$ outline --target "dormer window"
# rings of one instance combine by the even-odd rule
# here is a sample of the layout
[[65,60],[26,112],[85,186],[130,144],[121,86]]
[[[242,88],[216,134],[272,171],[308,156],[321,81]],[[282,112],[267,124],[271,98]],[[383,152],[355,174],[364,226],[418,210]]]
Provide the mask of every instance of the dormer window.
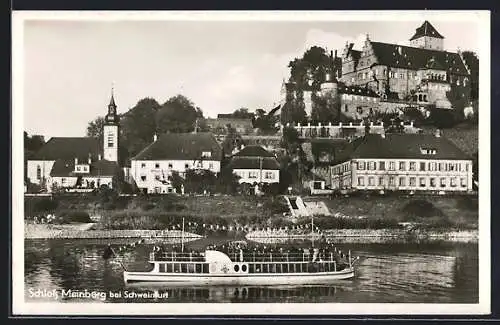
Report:
[[420,148],[420,150],[421,154],[426,155],[435,155],[437,152],[437,150],[432,148]]
[[212,155],[210,154],[212,154],[211,151],[203,151],[202,154],[202,158],[211,158]]

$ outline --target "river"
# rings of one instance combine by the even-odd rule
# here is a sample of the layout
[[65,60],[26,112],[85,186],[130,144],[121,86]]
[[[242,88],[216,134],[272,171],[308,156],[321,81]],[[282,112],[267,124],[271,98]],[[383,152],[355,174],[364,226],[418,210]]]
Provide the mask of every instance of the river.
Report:
[[[248,302],[265,303],[282,302],[297,303],[304,302],[381,303],[478,303],[478,245],[469,243],[436,242],[372,244],[340,244],[336,246],[343,251],[351,250],[354,256],[360,256],[355,279],[342,280],[326,286],[236,287],[169,288],[161,285],[125,285],[122,278],[122,267],[118,261],[122,261],[127,269],[146,269],[151,243],[145,243],[128,252],[121,254],[119,259],[105,260],[100,256],[109,241],[95,240],[52,240],[25,240],[25,301],[30,302],[74,302],[78,301],[93,302],[159,302],[163,303],[184,302]],[[185,244],[186,249],[200,249],[208,243],[217,243],[222,239],[203,239]],[[116,247],[134,240],[115,240],[111,242]],[[71,297],[70,292],[77,293],[77,297]],[[305,245],[301,242],[293,245]]]

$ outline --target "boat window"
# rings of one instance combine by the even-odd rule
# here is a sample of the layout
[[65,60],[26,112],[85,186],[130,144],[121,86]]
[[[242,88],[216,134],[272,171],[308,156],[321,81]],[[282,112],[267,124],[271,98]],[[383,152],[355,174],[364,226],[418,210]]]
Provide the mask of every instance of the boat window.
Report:
[[241,266],[242,272],[246,272],[247,270],[247,265],[243,265]]
[[324,262],[320,262],[319,265],[319,270],[320,272],[324,272],[325,270],[325,264]]
[[175,273],[179,273],[181,269],[181,264],[179,263],[174,263],[174,271]]
[[181,273],[187,273],[187,265],[188,264],[184,263],[179,264],[181,265]]
[[164,273],[165,273],[165,264],[161,263],[159,265],[159,272]]
[[195,273],[195,265],[194,263],[190,263],[188,264],[187,265],[188,269],[188,273]]
[[202,264],[198,263],[196,263],[196,273],[202,273]]
[[173,271],[173,265],[170,263],[165,264],[166,266],[166,272],[168,273],[172,273]]
[[262,265],[262,273],[269,273],[269,264],[265,263],[263,264]]
[[234,265],[234,270],[235,272],[239,272],[239,265],[237,264]]
[[203,270],[202,273],[209,273],[209,264],[207,263],[205,263],[201,266],[203,266]]
[[251,263],[248,265],[249,273],[255,273],[255,264]]
[[288,266],[288,264],[283,264],[281,265],[282,271],[280,272],[285,273],[289,273]]
[[278,271],[277,266],[278,265],[274,263],[270,265],[270,273],[277,273]]

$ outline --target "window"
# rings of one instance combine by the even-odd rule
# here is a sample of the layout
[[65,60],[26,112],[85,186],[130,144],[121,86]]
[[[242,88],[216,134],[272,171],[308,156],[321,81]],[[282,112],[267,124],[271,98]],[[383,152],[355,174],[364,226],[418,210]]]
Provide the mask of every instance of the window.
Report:
[[39,165],[37,165],[36,170],[36,177],[39,181],[41,178],[41,166]]
[[64,185],[65,185],[66,181],[66,179],[64,178],[61,179],[61,184]]
[[435,178],[431,177],[433,178],[430,178],[430,186],[432,187],[436,187],[436,182]]
[[363,161],[359,161],[358,164],[358,169],[360,170],[364,170],[365,168],[365,162]]
[[384,177],[379,177],[379,186],[384,186],[385,184]]
[[146,164],[145,163],[141,163],[141,168],[145,168],[146,166]]
[[414,162],[410,162],[409,166],[409,170],[411,171],[415,171],[416,169],[416,163]]
[[171,163],[169,163],[168,166],[169,169],[172,169],[173,168],[173,164]]
[[77,166],[76,169],[77,171],[81,171],[81,166]]
[[155,168],[160,168],[160,164],[159,163],[155,163]]
[[379,164],[379,170],[385,170],[385,163],[384,161],[380,161]]
[[146,181],[146,176],[142,175],[144,176],[141,176],[141,180],[144,181]]
[[364,178],[362,177],[358,177],[358,185],[360,186],[364,186]]
[[425,162],[421,162],[420,165],[420,171],[425,171],[426,170],[425,165],[426,165]]
[[467,183],[466,178],[461,178],[460,181],[461,187],[467,187]]
[[344,107],[345,112],[348,112],[348,106],[349,105],[345,104],[345,109]]
[[249,178],[252,179],[256,179],[258,175],[259,174],[255,171],[250,171],[249,174]]
[[416,178],[414,177],[410,177],[409,182],[410,187],[415,187],[416,185]]
[[394,186],[395,184],[395,180],[394,176],[390,176],[389,179],[389,186]]
[[400,177],[399,180],[399,186],[403,187],[406,186],[406,181],[405,177]]
[[456,167],[454,163],[449,163],[448,166],[448,170],[450,171],[454,171],[456,170],[455,166]]
[[404,171],[406,168],[406,163],[404,161],[400,161],[402,162],[399,162],[399,169],[400,171]]
[[109,146],[110,148],[114,147],[114,137],[113,133],[109,133],[107,139],[108,148]]
[[376,168],[376,162],[372,161],[370,161],[369,164],[369,170],[375,170]]
[[208,168],[211,169],[213,169],[213,162],[209,162]]
[[450,179],[450,186],[452,187],[456,187],[457,183],[456,185],[456,179],[457,178],[453,177],[451,178]]
[[184,166],[185,169],[189,169],[189,165],[187,162]]
[[432,162],[429,162],[428,165],[428,170],[431,171],[435,171],[436,169],[436,163]]
[[394,171],[395,169],[395,162],[391,161],[390,163],[389,161],[389,170]]
[[420,185],[420,187],[425,187],[426,185],[426,179],[422,177],[421,177],[419,181]]
[[155,175],[155,180],[160,180],[160,175]]
[[211,151],[203,151],[202,153],[202,157],[205,158],[210,158],[211,156]]
[[374,186],[375,184],[374,177],[369,177],[368,180],[368,185],[370,186]]
[[265,174],[265,179],[274,179],[274,173],[270,171],[266,171]]

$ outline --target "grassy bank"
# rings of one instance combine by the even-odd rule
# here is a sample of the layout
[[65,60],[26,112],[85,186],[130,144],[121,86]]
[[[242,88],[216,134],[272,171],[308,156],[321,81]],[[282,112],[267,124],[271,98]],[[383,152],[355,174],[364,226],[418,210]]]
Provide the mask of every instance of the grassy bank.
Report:
[[[185,221],[185,231],[202,235],[221,234],[229,232],[239,232],[244,233],[259,229],[276,228],[306,230],[311,222],[311,218],[304,218],[295,223],[283,215],[288,209],[283,198],[259,198],[251,196],[156,196],[120,197],[113,201],[102,202],[97,196],[86,196],[43,198],[25,197],[25,205],[32,209],[27,209],[26,219],[31,220],[35,215],[51,213],[57,216],[56,222],[60,224],[79,222],[84,223],[95,221],[94,230],[128,230],[132,229],[153,230],[181,230],[183,218]],[[413,228],[432,230],[458,230],[477,229],[478,217],[478,205],[477,198],[465,196],[450,197],[360,196],[350,196],[331,199],[312,198],[308,200],[323,200],[335,216],[315,216],[314,224],[321,229],[407,229],[409,223]]]

